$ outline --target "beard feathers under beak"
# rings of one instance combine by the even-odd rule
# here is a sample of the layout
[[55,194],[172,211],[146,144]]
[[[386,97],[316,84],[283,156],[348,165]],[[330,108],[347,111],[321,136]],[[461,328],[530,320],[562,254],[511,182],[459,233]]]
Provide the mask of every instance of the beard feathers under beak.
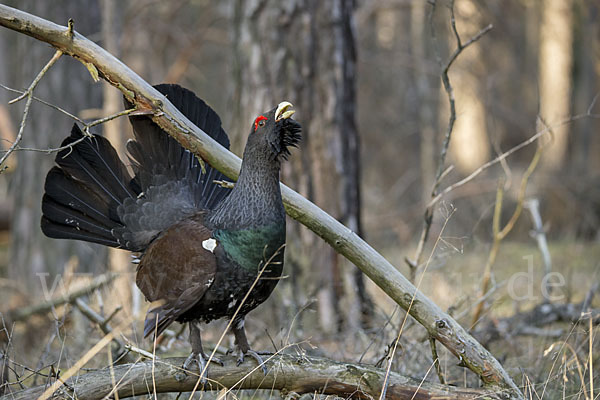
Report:
[[295,110],[291,109],[292,105],[291,103],[285,101],[280,103],[275,113],[277,124],[277,130],[278,134],[268,139],[273,151],[273,159],[277,159],[280,161],[286,160],[290,154],[289,147],[297,147],[301,139],[301,125],[296,121],[290,117],[294,114]]
[[275,121],[278,121],[282,119],[287,119],[291,117],[295,112],[291,103],[287,101],[282,101],[278,106],[275,113]]

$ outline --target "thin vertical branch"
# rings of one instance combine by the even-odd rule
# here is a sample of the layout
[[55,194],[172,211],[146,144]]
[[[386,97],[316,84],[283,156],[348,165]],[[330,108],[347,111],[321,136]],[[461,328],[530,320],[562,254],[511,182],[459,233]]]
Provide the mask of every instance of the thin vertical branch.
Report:
[[510,233],[521,214],[524,204],[527,186],[529,179],[539,162],[544,146],[540,144],[537,149],[529,165],[522,178],[519,193],[517,199],[517,204],[511,217],[504,227],[500,229],[501,212],[504,189],[504,182],[501,178],[498,185],[493,221],[493,243],[484,270],[481,287],[480,300],[475,310],[472,320],[471,329],[476,326],[484,310],[485,302],[484,300],[488,292],[491,280],[491,271],[499,249],[500,242]]
[[[452,30],[457,42],[457,46],[446,62],[442,63],[439,49],[437,45],[437,38],[433,21],[436,4],[436,0],[429,2],[432,5],[429,16],[429,21],[432,38],[437,49],[436,53],[438,62],[441,69],[441,78],[447,97],[450,109],[450,115],[439,157],[437,170],[431,194],[431,198],[436,198],[439,186],[448,169],[446,166],[446,158],[454,127],[456,120],[456,108],[455,103],[454,90],[448,75],[451,66],[461,53],[469,46],[477,41],[493,28],[491,24],[482,29],[475,35],[463,44],[457,29],[456,24],[454,10],[454,0],[451,0],[449,7],[450,13]],[[405,259],[410,268],[410,278],[413,283],[416,275],[416,270],[420,264],[423,251],[429,235],[434,213],[434,204],[430,203],[425,210],[423,226],[415,255],[413,259]]]
[[440,383],[445,385],[446,381],[441,367],[436,344],[435,338],[434,338],[430,336],[429,338],[430,346],[432,354],[432,357]]

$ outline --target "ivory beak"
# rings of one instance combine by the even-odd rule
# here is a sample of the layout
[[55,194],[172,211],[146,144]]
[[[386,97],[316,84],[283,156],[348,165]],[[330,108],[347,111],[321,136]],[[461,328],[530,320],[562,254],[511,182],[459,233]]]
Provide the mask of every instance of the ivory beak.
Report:
[[276,122],[282,119],[287,119],[291,117],[295,112],[295,110],[293,110],[293,106],[290,102],[284,101],[279,104],[275,113],[275,120]]

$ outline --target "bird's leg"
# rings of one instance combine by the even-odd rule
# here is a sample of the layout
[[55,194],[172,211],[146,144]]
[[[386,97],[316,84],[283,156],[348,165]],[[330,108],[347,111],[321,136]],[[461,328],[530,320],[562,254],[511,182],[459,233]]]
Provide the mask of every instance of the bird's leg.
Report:
[[188,323],[190,332],[189,335],[189,341],[193,350],[184,363],[183,368],[188,370],[192,363],[196,363],[199,369],[201,375],[201,379],[203,386],[206,382],[207,372],[207,361],[217,363],[223,366],[222,361],[215,357],[207,358],[203,350],[201,340],[201,335],[198,322],[192,321]]
[[258,353],[253,350],[251,350],[245,333],[244,324],[245,320],[244,317],[234,319],[232,326],[232,330],[234,334],[235,338],[235,342],[238,349],[238,356],[237,365],[239,366],[244,360],[245,356],[250,356],[256,360],[261,368],[264,374],[267,375],[267,369],[264,362],[262,358]]

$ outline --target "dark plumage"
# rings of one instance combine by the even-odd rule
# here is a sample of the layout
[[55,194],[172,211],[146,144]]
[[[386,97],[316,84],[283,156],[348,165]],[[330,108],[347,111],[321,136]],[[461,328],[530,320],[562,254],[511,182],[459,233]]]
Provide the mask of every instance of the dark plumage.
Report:
[[[288,147],[297,145],[300,139],[300,125],[290,117],[293,112],[289,103],[283,103],[255,119],[245,148],[239,180],[231,191],[212,182],[225,178],[209,165],[203,174],[199,161],[146,116],[130,116],[135,138],[126,144],[134,175],[130,174],[109,142],[102,137],[94,135],[59,153],[55,160],[58,166],[52,168],[47,175],[42,203],[42,230],[49,237],[82,240],[140,252],[136,283],[148,301],[161,302],[147,313],[143,336],[158,335],[174,321],[190,322],[190,340],[193,350],[184,367],[196,360],[203,371],[207,358],[202,350],[199,330],[196,323],[225,317],[234,319],[232,326],[239,352],[239,362],[248,354],[262,362],[261,358],[249,348],[244,329],[245,315],[268,298],[282,273],[285,238],[285,217],[279,185],[280,162],[290,155]],[[177,85],[157,85],[158,89],[189,119],[224,147],[229,148],[229,140],[216,113],[192,92]],[[61,145],[65,146],[82,138],[82,131],[75,125],[70,135]],[[242,301],[253,284],[253,289],[241,307]],[[262,279],[256,280],[260,270]]]

